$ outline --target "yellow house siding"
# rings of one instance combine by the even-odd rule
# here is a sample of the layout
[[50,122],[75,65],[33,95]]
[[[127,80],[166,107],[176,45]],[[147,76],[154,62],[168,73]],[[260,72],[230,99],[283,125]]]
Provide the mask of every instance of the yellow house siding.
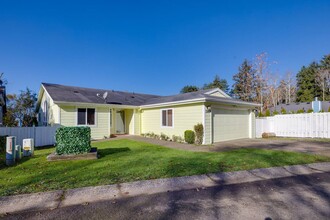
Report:
[[256,127],[255,114],[252,110],[250,114],[251,116],[251,137],[249,138],[256,138]]
[[105,107],[100,107],[96,108],[96,117],[97,123],[95,127],[91,126],[91,132],[92,138],[96,139],[100,139],[105,137],[109,137],[110,133],[109,135],[109,108]]
[[61,120],[60,124],[64,126],[76,126],[76,107],[74,106],[60,106],[60,110]]
[[[141,122],[142,124],[141,129],[141,133],[148,133],[152,132],[156,134],[160,134],[163,133],[171,137],[175,135],[183,137],[185,130],[193,130],[194,125],[198,123],[203,123],[203,119],[202,104],[198,103],[199,104],[194,104],[174,106],[165,108],[143,109],[141,115]],[[173,109],[173,127],[163,127],[161,124],[161,109]]]
[[129,109],[125,110],[125,129],[127,134],[134,134],[134,124],[133,111],[132,109]]
[[134,120],[134,134],[136,135],[140,135],[141,119],[141,115],[139,111],[137,110],[135,110],[134,115],[135,113]]
[[50,100],[49,115],[49,124],[53,125],[55,124],[59,124],[60,121],[59,116],[60,112],[59,114],[60,109],[59,106],[54,103],[52,99]]
[[92,139],[101,139],[110,135],[109,132],[109,108],[105,107],[101,107],[87,106],[60,106],[61,125],[66,126],[77,126],[77,108],[95,108],[96,120],[96,124],[90,126],[91,130],[91,135]]
[[204,134],[204,142],[205,140],[204,144],[211,144],[212,142],[212,113],[207,111],[205,111],[205,117]]
[[117,133],[115,132],[116,120],[116,116],[115,118],[116,114],[116,109],[111,109],[112,113],[111,111],[111,116],[112,122],[110,130],[110,134],[113,134]]

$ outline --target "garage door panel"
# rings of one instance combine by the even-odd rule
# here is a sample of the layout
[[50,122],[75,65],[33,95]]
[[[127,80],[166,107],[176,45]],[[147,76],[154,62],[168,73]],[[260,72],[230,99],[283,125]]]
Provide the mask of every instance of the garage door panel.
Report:
[[249,136],[249,110],[238,110],[216,109],[212,109],[213,115],[213,136],[214,142],[224,141],[237,139],[248,138]]

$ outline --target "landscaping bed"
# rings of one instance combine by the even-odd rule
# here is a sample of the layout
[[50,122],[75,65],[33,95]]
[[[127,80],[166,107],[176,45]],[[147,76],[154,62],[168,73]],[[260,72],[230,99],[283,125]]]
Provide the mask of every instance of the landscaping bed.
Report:
[[54,148],[40,149],[36,149],[33,158],[25,158],[15,166],[7,168],[2,160],[0,164],[0,196],[73,188],[89,186],[103,185],[142,180],[201,174],[209,173],[235,171],[288,165],[303,164],[319,162],[326,162],[330,161],[329,157],[299,153],[259,149],[239,149],[223,152],[194,152],[172,149],[147,143],[122,139],[121,140],[105,141],[92,143],[92,147],[97,147],[100,158],[97,160],[81,160],[48,162],[46,158],[50,153],[54,152]]

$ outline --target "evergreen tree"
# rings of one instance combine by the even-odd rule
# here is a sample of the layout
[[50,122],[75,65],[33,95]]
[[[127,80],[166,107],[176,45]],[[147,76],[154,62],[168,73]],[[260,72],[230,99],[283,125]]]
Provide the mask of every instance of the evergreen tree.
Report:
[[181,89],[180,93],[186,93],[198,91],[200,89],[196,86],[191,85],[187,85],[185,86]]
[[314,97],[321,97],[322,95],[322,91],[318,85],[316,80],[318,69],[318,63],[314,62],[307,67],[303,66],[301,70],[298,73],[296,77],[297,79],[297,96],[296,100],[299,102],[309,102],[313,101]]
[[232,93],[235,98],[238,98],[244,101],[252,101],[254,92],[253,90],[254,86],[254,71],[251,64],[246,60],[244,60],[244,61],[239,68],[238,73],[233,76],[234,83],[233,86]]
[[214,79],[211,83],[207,84],[204,84],[203,89],[205,90],[207,89],[218,88],[222,90],[226,93],[230,92],[229,91],[229,86],[227,80],[223,79],[221,79],[217,74]]

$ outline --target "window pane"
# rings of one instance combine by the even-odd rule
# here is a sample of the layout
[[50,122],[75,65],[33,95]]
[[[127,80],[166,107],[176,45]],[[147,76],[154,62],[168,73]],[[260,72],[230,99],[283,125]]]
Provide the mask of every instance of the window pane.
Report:
[[171,128],[172,124],[172,121],[173,117],[172,110],[168,110],[168,116],[167,114],[168,118],[168,122],[167,126],[170,126]]
[[162,110],[162,126],[166,126],[166,110]]
[[90,125],[95,125],[95,109],[87,109],[87,124]]
[[85,125],[86,123],[86,109],[78,109],[78,120],[77,118],[78,125]]

